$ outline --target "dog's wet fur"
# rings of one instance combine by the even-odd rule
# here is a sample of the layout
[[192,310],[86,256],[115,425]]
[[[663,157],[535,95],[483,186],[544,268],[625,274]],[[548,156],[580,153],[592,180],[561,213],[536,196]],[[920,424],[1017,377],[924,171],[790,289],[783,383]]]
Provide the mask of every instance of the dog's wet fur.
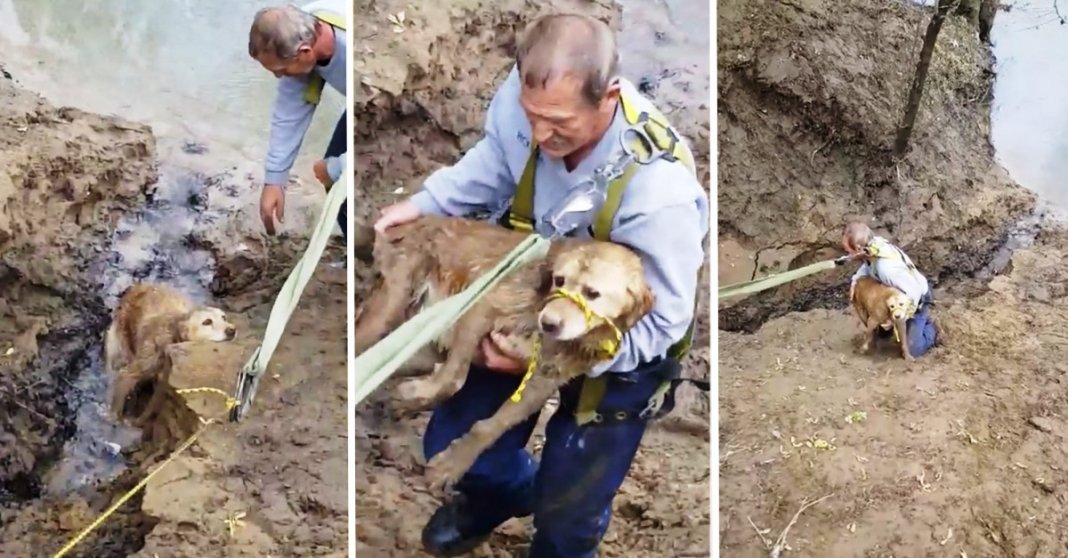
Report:
[[861,347],[862,352],[869,352],[880,328],[884,328],[891,325],[897,328],[901,352],[904,359],[910,361],[914,359],[910,352],[907,342],[907,314],[911,301],[907,295],[894,287],[883,284],[874,278],[865,276],[858,279],[854,287],[852,305],[866,332],[864,341]]
[[148,402],[132,422],[141,427],[157,413],[165,397],[162,389],[157,389],[161,382],[166,382],[170,369],[166,348],[173,344],[191,341],[223,342],[233,340],[237,330],[228,320],[225,312],[218,308],[207,306],[195,306],[185,297],[172,288],[162,284],[140,283],[130,287],[122,294],[105,337],[104,350],[105,366],[109,376],[109,394],[110,408],[114,419],[124,418],[128,400],[135,392],[143,391],[144,384],[150,383],[151,395]]
[[[572,300],[549,296],[559,288],[583,295],[593,312],[612,320],[621,332],[626,332],[651,310],[655,299],[645,280],[640,257],[619,244],[590,240],[564,239],[553,242],[545,259],[529,263],[507,276],[435,343],[448,355],[430,376],[405,380],[397,391],[400,406],[425,409],[459,391],[484,338],[493,331],[507,336],[507,352],[525,362],[530,358],[535,339],[542,339],[537,367],[518,402],[506,401],[493,417],[480,421],[427,464],[427,477],[437,487],[457,480],[474,462],[476,458],[510,428],[538,411],[559,387],[591,370],[594,365],[610,358],[602,352],[603,341],[615,339],[611,325],[595,316],[588,325],[584,311]],[[379,277],[357,317],[355,339],[357,354],[362,353],[416,312],[463,290],[507,255],[528,235],[490,223],[454,218],[427,216],[390,229],[375,239],[374,258]]]

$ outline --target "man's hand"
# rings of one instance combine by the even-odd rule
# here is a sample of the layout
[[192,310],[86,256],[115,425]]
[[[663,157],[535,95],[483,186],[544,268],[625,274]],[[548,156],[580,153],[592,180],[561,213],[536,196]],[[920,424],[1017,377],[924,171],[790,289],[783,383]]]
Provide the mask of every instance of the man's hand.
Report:
[[276,232],[275,225],[275,218],[278,223],[284,223],[284,204],[285,198],[284,189],[278,185],[266,184],[261,191],[260,208],[260,216],[268,234],[273,236]]
[[420,216],[420,210],[410,201],[406,200],[386,207],[380,211],[380,215],[374,226],[375,231],[379,233],[385,232],[388,228],[415,220]]
[[517,374],[525,372],[525,363],[504,352],[493,340],[494,333],[482,339],[480,346],[481,352],[476,359],[477,363],[493,371],[508,374]]
[[327,168],[327,164],[325,160],[319,160],[313,164],[313,172],[315,177],[324,187],[329,189],[333,182],[330,177]]

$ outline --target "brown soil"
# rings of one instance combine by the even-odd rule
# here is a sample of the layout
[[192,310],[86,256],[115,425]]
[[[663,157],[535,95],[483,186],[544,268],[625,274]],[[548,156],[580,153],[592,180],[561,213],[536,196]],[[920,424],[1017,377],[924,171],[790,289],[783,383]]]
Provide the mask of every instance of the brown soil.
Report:
[[1003,274],[987,282],[971,276],[988,264],[1010,225],[1033,204],[1033,197],[1008,181],[993,159],[988,140],[987,53],[966,23],[954,17],[943,30],[911,152],[897,164],[886,155],[914,65],[927,15],[907,3],[848,1],[720,3],[720,229],[729,241],[759,254],[758,273],[833,255],[838,228],[850,217],[864,217],[901,242],[938,286],[934,311],[946,332],[945,344],[909,366],[888,346],[870,356],[855,353],[859,323],[845,308],[845,270],[721,308],[720,327],[756,333],[719,332],[720,435],[720,551],[729,557],[768,556],[766,540],[773,542],[807,498],[831,497],[804,512],[789,532],[787,555],[851,557],[900,556],[1063,556],[1068,548],[1063,530],[1066,453],[1063,406],[1064,281],[1068,233],[1044,223],[1034,246],[1015,252]]
[[[799,3],[763,0],[756,2],[726,2],[719,5],[718,38],[719,153],[718,224],[721,245],[728,244],[718,264],[724,282],[764,274],[816,261],[837,250],[841,227],[848,218],[864,218],[901,244],[933,281],[966,276],[982,268],[1010,225],[1033,206],[1033,196],[1012,183],[994,162],[989,141],[989,93],[992,79],[987,50],[980,45],[975,30],[959,18],[952,18],[943,30],[933,61],[910,152],[898,162],[888,153],[913,73],[927,19],[925,11],[907,2],[832,2],[817,0]],[[788,310],[805,310],[839,300],[845,273],[823,275],[721,308],[719,326],[728,330],[747,330]]]
[[[516,32],[538,14],[572,9],[598,14],[618,24],[619,10],[608,1],[582,2],[563,0],[548,2],[459,0],[414,6],[395,0],[358,0],[354,8],[368,24],[357,29],[355,63],[357,90],[353,114],[358,114],[355,143],[357,220],[367,222],[378,209],[418,190],[423,178],[441,165],[451,164],[480,137],[485,105],[510,67],[510,50]],[[708,397],[684,386],[680,410],[649,431],[628,478],[614,502],[614,519],[601,550],[602,556],[707,556],[709,527]],[[440,501],[428,493],[422,474],[424,461],[420,438],[429,414],[413,418],[396,418],[387,405],[391,381],[356,408],[356,552],[361,555],[406,557],[420,554],[420,530]],[[503,557],[524,556],[531,532],[530,518],[507,522],[475,555]],[[676,117],[700,154],[702,176],[707,174],[708,151],[697,130],[707,125],[707,109],[696,104]],[[708,378],[708,323],[702,319],[695,351],[685,366],[690,377]],[[402,35],[393,33],[385,16],[403,10],[409,23]],[[357,303],[370,287],[371,269],[358,267]],[[540,448],[541,434],[535,434],[531,447]],[[703,281],[702,300],[708,291]]]
[[[145,458],[169,450],[197,425],[192,409],[211,417],[223,414],[218,399],[174,397],[162,437],[146,436],[139,447],[125,455],[126,472],[61,494],[44,494],[42,486],[64,485],[55,477],[85,472],[87,456],[60,457],[72,436],[99,436],[95,446],[107,445],[109,428],[85,434],[75,422],[75,405],[90,395],[78,391],[79,380],[99,365],[99,342],[109,314],[106,306],[122,282],[154,274],[150,271],[127,273],[110,248],[118,221],[174,197],[167,189],[181,186],[157,173],[154,138],[149,127],[67,108],[57,109],[3,78],[0,88],[0,254],[0,280],[6,285],[0,304],[0,449],[0,555],[49,556],[142,477],[153,462]],[[80,544],[69,556],[344,556],[347,543],[346,331],[344,286],[324,281],[321,273],[308,287],[269,368],[249,417],[242,424],[212,424],[196,445],[151,480],[147,488]],[[209,295],[230,312],[241,333],[233,344],[175,346],[172,382],[178,387],[214,387],[231,392],[235,375],[260,339],[273,297],[306,240],[299,235],[265,240],[253,210],[257,193],[253,177],[205,176],[187,172],[181,180],[200,185],[196,229],[181,245],[206,251],[215,272]],[[321,192],[296,186],[286,205],[292,231],[316,214]],[[243,525],[230,537],[224,521],[230,512],[246,512]],[[185,254],[156,254],[171,267],[180,266]],[[335,245],[323,259],[338,261],[344,251]]]

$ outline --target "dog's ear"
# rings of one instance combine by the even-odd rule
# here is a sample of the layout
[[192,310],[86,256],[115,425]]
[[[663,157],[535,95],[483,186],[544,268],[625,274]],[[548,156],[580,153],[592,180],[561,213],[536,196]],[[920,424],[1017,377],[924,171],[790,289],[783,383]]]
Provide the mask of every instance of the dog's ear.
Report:
[[652,310],[655,303],[655,296],[648,287],[643,285],[639,290],[628,289],[628,293],[631,298],[631,304],[624,315],[620,319],[623,329],[629,329],[633,326]]

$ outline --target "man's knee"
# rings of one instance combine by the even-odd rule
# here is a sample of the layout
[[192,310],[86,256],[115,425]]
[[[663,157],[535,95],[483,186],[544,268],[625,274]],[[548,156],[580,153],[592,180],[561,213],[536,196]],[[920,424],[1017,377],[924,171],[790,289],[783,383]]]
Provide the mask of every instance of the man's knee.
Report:
[[933,321],[927,313],[913,319],[908,328],[907,341],[911,355],[917,357],[924,355],[934,346],[937,341],[937,329]]

